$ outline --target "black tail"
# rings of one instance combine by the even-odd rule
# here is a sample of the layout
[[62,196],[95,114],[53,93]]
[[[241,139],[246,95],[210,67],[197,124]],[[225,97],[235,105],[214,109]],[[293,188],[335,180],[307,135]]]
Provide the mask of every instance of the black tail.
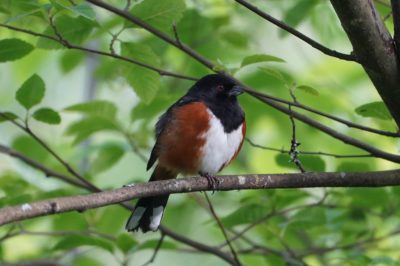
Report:
[[[156,231],[159,226],[164,213],[164,211],[168,201],[169,195],[159,196],[143,198],[139,199],[136,205],[134,210],[128,220],[126,226],[126,231],[136,231],[140,228],[144,233],[148,231]],[[157,165],[157,166],[152,175],[149,182],[159,180],[172,179],[176,177],[176,174],[164,168]]]

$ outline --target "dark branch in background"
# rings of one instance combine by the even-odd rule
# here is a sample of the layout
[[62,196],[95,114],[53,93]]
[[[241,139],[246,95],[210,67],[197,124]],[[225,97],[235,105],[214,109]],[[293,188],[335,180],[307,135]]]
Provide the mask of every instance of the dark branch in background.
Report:
[[343,124],[351,128],[353,128],[380,135],[399,138],[400,134],[399,132],[395,132],[385,131],[369,127],[349,121],[315,109],[297,102],[285,100],[280,98],[263,93],[247,88],[246,91],[255,96],[259,96],[260,97],[270,99],[282,103],[296,107],[324,117],[328,118],[332,120]]
[[332,50],[325,46],[317,42],[281,21],[277,19],[262,11],[256,7],[246,1],[242,0],[235,0],[235,1],[253,12],[280,28],[286,31],[307,43],[307,44],[327,55],[338,58],[343,60],[352,61],[357,61],[355,56],[351,54],[345,54]]
[[[273,96],[263,93],[247,88],[246,91],[250,93],[255,97],[261,97],[271,99],[275,101],[291,105],[311,112],[325,117],[340,123],[344,124],[349,127],[373,133],[380,135],[391,137],[400,137],[400,132],[390,132],[368,127],[345,120],[317,110],[302,104],[289,101]],[[77,46],[69,44],[67,48],[80,50],[109,57],[113,57],[117,59],[141,66],[155,71],[161,75],[170,76],[182,79],[191,80],[199,80],[196,78],[182,75],[151,67],[131,59],[116,54],[103,52],[88,48],[82,47]],[[39,33],[3,24],[0,23],[0,27],[5,27],[17,31],[26,33],[34,36],[46,38],[50,40],[59,42],[60,43],[58,39],[52,36]]]
[[192,77],[179,74],[168,71],[154,67],[145,63],[129,58],[122,56],[89,48],[78,46],[67,42],[65,43],[61,42],[57,37],[35,32],[28,30],[0,23],[0,27],[2,27],[17,31],[26,33],[34,36],[41,37],[57,42],[64,46],[65,48],[79,50],[92,53],[101,55],[117,59],[131,63],[157,72],[160,76],[168,76],[182,79],[191,80],[197,80],[197,78]]
[[[0,209],[0,225],[2,225],[31,218],[47,215],[72,211],[81,211],[123,202],[136,198],[179,193],[184,193],[200,191],[207,191],[211,190],[206,178],[194,177],[171,180],[157,181],[139,184],[132,187],[125,187],[109,191],[99,192],[87,195],[64,197],[56,198],[24,204],[12,207],[7,207]],[[400,170],[392,170],[390,171],[362,172],[339,172],[335,173],[323,172],[296,173],[290,174],[272,174],[234,175],[218,176],[219,184],[217,190],[221,191],[251,189],[303,188],[328,187],[367,187],[400,186]]]
[[217,214],[207,193],[208,192],[204,192],[205,197],[208,204],[209,209],[212,215],[216,221],[223,235],[226,240],[227,245],[228,245],[231,252],[235,261],[235,265],[240,266],[242,265],[234,248],[228,236],[225,228]]
[[347,136],[308,117],[300,113],[296,112],[292,110],[292,112],[286,107],[272,100],[266,98],[256,97],[259,100],[284,113],[290,115],[290,113],[298,120],[306,124],[318,129],[323,132],[333,137],[342,141],[347,144],[354,146],[366,151],[372,155],[380,158],[388,160],[393,162],[400,163],[400,156],[395,154],[388,153],[384,151],[378,149],[357,139]]
[[400,1],[398,0],[391,0],[391,4],[393,17],[394,31],[394,39],[396,48],[397,56],[399,59],[400,57]]
[[372,0],[354,0],[350,1],[334,0],[330,0],[353,47],[353,51],[358,61],[363,67],[384,102],[388,108],[396,123],[398,128],[400,128],[400,71],[399,62],[395,47],[392,38],[379,15]]

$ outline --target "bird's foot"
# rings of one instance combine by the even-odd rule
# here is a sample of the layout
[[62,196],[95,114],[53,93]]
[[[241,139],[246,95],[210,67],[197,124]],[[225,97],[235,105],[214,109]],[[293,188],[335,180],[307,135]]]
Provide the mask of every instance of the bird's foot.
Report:
[[219,185],[219,181],[216,177],[209,174],[202,174],[200,175],[206,178],[207,178],[208,184],[209,184],[209,188],[212,189],[212,194],[214,194],[216,190],[217,190]]

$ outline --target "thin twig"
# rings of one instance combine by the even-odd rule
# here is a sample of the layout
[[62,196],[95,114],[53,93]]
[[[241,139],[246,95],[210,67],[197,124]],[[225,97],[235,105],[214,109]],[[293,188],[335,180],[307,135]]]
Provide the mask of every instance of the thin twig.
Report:
[[27,164],[40,171],[44,173],[46,177],[55,177],[67,183],[81,188],[85,188],[86,187],[83,183],[68,176],[59,173],[48,168],[42,164],[16,151],[10,148],[0,144],[0,153],[6,154],[12,157],[17,158]]
[[182,47],[182,44],[180,40],[176,24],[176,22],[174,21],[172,26],[173,28],[173,30],[176,42],[178,43],[178,45]]
[[234,264],[239,266],[242,265],[234,248],[228,236],[224,226],[216,213],[216,212],[206,191],[204,194],[206,200],[208,204],[209,209],[212,215],[216,221],[223,235],[226,240],[227,245],[228,245],[234,259],[236,263]]
[[[292,128],[292,133],[291,144],[289,153],[291,160],[299,169],[302,173],[306,172],[298,156],[300,152],[298,149],[301,143],[298,142],[296,136],[296,126],[295,121],[294,119],[291,105],[289,104],[288,108],[290,113],[289,117],[291,122]],[[294,93],[293,89],[296,85],[294,84],[290,89],[289,87],[289,92],[293,100],[293,102],[297,103],[297,100]]]
[[155,259],[162,245],[163,241],[165,237],[165,235],[162,231],[161,234],[161,236],[157,244],[151,257],[147,262],[142,265],[142,266],[146,266],[154,262]]
[[302,40],[314,48],[318,50],[327,55],[338,58],[343,60],[352,61],[357,61],[355,56],[351,54],[344,54],[331,49],[321,44],[300,32],[290,26],[279,20],[262,11],[255,6],[244,0],[235,0],[235,1],[248,9],[261,17],[282,29]]
[[[303,155],[316,155],[332,157],[337,158],[345,158],[343,159],[350,158],[369,158],[374,157],[373,155],[369,154],[352,154],[346,155],[338,154],[323,152],[303,151],[298,152]],[[291,151],[283,148],[275,148],[261,145],[254,142],[247,137],[244,139],[253,147],[262,149],[267,150],[278,152],[283,154],[288,153]]]

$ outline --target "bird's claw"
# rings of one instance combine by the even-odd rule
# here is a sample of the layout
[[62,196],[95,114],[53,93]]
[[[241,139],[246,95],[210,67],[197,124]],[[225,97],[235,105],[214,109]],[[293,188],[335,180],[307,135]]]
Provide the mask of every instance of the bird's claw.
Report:
[[216,177],[209,174],[205,174],[204,177],[206,177],[209,185],[209,188],[212,189],[212,193],[213,195],[218,188],[220,182],[219,181]]

